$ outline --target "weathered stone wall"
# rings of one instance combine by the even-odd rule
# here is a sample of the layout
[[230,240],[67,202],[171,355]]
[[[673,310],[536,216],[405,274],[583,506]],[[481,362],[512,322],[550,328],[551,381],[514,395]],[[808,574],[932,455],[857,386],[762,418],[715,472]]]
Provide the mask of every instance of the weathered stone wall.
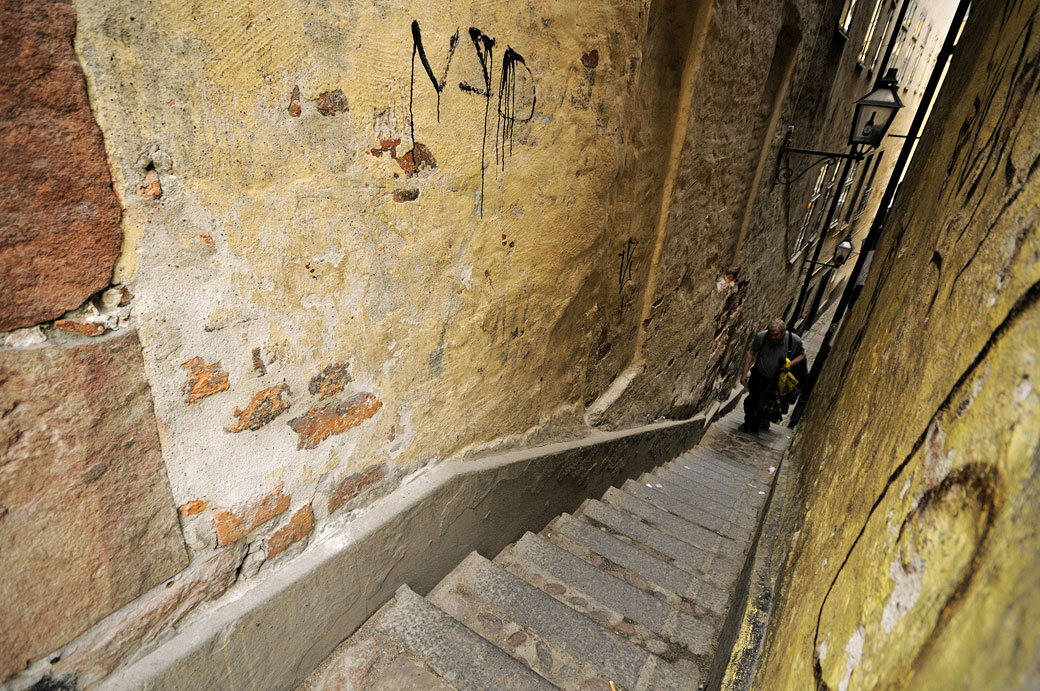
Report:
[[[502,4],[395,0],[219,3],[78,1],[0,4],[3,32],[3,169],[16,194],[4,199],[0,277],[12,298],[0,316],[5,335],[0,353],[3,463],[0,534],[4,587],[32,604],[9,615],[24,621],[65,597],[71,605],[38,617],[39,631],[9,625],[0,677],[38,661],[17,683],[32,684],[44,673],[90,686],[164,636],[199,604],[273,575],[319,535],[341,540],[349,512],[370,506],[418,468],[592,435],[596,427],[620,428],[712,410],[729,390],[748,335],[789,301],[800,276],[787,261],[788,212],[807,190],[770,187],[771,157],[788,123],[826,147],[846,124],[813,125],[836,104],[849,109],[847,90],[832,88],[843,53],[833,34],[840,3],[652,0]],[[54,537],[35,538],[34,510],[64,506],[46,519]],[[35,579],[35,572],[59,558],[69,563],[61,578]],[[73,530],[90,536],[73,550],[60,537]],[[469,504],[455,495],[445,514]],[[107,573],[127,561],[132,571]]]
[[1040,52],[1037,2],[975,2],[946,80],[879,247],[869,282],[843,325],[789,459],[801,475],[785,513],[793,534],[756,688],[1036,688],[1040,683],[1037,526],[1040,494],[1040,401],[1036,388],[1040,334],[1040,215],[1036,201],[1040,194],[1040,102],[1036,90]]

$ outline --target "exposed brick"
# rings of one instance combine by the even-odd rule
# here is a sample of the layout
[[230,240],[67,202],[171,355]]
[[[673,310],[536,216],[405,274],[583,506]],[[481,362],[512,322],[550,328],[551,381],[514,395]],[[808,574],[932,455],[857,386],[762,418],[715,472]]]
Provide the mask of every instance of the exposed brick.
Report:
[[289,409],[290,403],[281,398],[282,394],[291,394],[288,384],[283,384],[262,390],[253,396],[245,410],[234,408],[232,414],[238,418],[238,422],[226,431],[235,433],[247,430],[257,430],[270,422],[278,416]]
[[206,364],[203,358],[195,357],[181,364],[181,368],[186,368],[190,370],[182,390],[185,395],[187,404],[191,405],[200,399],[229,389],[229,378],[228,373],[221,369],[219,361],[212,364]]
[[209,506],[209,502],[198,500],[192,500],[179,507],[178,511],[181,517],[189,517],[202,512]]
[[0,247],[0,332],[48,321],[82,304],[87,298],[109,284],[122,239],[120,226],[121,208],[114,191],[102,137],[89,105],[84,77],[73,48],[77,20],[71,0],[31,2],[0,1],[0,139],[0,225],[3,237]]
[[268,540],[268,549],[267,558],[272,559],[290,546],[308,535],[313,528],[314,522],[313,512],[309,504],[293,515],[287,524],[273,533]]
[[161,455],[150,391],[136,332],[127,330],[72,345],[0,350],[0,497],[5,513],[0,523],[0,581],[4,603],[0,610],[0,679],[25,666],[26,661],[50,652],[186,566],[188,559]]
[[159,199],[162,195],[162,191],[159,176],[157,171],[153,169],[147,171],[143,183],[137,185],[137,194],[141,197],[147,199]]
[[347,99],[340,88],[332,91],[326,91],[321,93],[316,101],[317,108],[319,113],[324,116],[334,116],[339,112],[349,112],[349,104]]
[[360,393],[343,403],[331,403],[313,408],[303,415],[287,422],[299,436],[298,449],[313,449],[323,440],[352,428],[374,415],[382,407],[382,402],[369,393]]
[[310,380],[308,388],[310,393],[318,396],[321,401],[329,397],[342,392],[351,380],[348,371],[348,363],[335,363],[327,366]]
[[340,481],[331,494],[328,503],[328,509],[330,513],[334,511],[359,495],[362,491],[376,483],[385,476],[386,470],[384,465],[380,465],[349,475]]
[[63,651],[59,662],[53,665],[51,674],[57,678],[75,675],[78,688],[86,688],[94,685],[108,675],[143,645],[148,643],[164,630],[180,621],[192,609],[202,603],[219,597],[235,582],[238,568],[245,553],[246,543],[220,549],[209,558],[180,573],[164,586],[153,589],[142,597],[104,620],[74,642]]
[[215,526],[219,545],[226,545],[240,539],[262,524],[287,510],[290,504],[290,495],[283,493],[283,486],[279,485],[275,490],[262,497],[236,505],[228,509],[214,509]]
[[77,333],[87,336],[98,336],[102,334],[106,331],[106,327],[104,323],[100,322],[90,322],[73,319],[61,319],[55,321],[54,325],[58,330]]
[[290,97],[290,102],[287,111],[291,117],[298,117],[301,113],[301,108],[300,104],[301,96],[298,85],[293,88]]

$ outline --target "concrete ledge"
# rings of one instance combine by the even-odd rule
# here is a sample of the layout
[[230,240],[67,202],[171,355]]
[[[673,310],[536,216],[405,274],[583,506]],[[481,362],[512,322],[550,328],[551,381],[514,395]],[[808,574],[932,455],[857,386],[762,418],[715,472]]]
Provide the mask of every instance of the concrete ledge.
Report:
[[536,532],[559,513],[574,511],[583,500],[660,465],[696,444],[722,406],[713,408],[709,418],[660,423],[620,432],[596,432],[581,440],[508,453],[475,461],[445,462],[415,474],[391,494],[358,511],[327,524],[302,554],[258,579],[237,584],[224,598],[192,614],[173,636],[136,661],[113,674],[98,687],[104,689],[293,688],[341,642],[352,633],[405,583],[423,595],[474,549],[489,558],[527,531]]

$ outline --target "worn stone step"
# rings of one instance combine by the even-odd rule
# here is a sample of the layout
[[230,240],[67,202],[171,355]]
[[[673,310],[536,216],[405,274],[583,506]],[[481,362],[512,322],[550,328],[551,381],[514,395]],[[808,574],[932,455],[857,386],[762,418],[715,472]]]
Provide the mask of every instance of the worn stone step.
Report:
[[702,465],[698,465],[696,461],[685,460],[681,459],[665,465],[667,469],[692,481],[709,487],[720,494],[733,498],[745,498],[749,496],[761,496],[756,493],[768,486],[758,482],[751,482],[725,477],[721,477]]
[[392,598],[378,611],[352,636],[341,644],[296,687],[294,691],[340,691],[354,688],[411,691],[452,691],[452,687],[431,671],[421,659],[375,628],[386,610],[396,605],[396,599]]
[[[448,614],[501,649],[524,665],[536,671],[554,685],[565,691],[579,691],[588,685],[606,685],[610,680],[601,670],[581,660],[540,633],[516,621],[474,592],[465,582],[469,575],[469,560],[480,558],[471,555],[436,586],[426,598]],[[606,622],[612,616],[609,612],[597,610],[589,614]],[[511,551],[510,545],[496,559]],[[622,621],[621,615],[614,615],[617,623]]]
[[[514,566],[525,573],[536,572],[545,576],[541,583],[529,582],[578,610],[586,612],[604,608],[617,613],[619,619],[629,620],[611,623],[614,629],[658,656],[669,654],[668,643],[677,643],[695,656],[705,656],[710,654],[716,633],[712,625],[671,607],[665,602],[599,569],[542,537],[528,533],[499,556],[507,555],[515,558]],[[663,644],[652,639],[648,640],[634,629],[623,626],[629,622],[639,625],[663,640]]]
[[752,480],[760,479],[762,471],[760,467],[734,459],[717,450],[702,446],[697,446],[686,453],[691,457],[702,459],[707,462],[711,463],[715,470],[720,473],[725,472],[738,478]]
[[612,531],[630,539],[634,547],[647,549],[671,559],[674,564],[724,589],[730,588],[740,569],[739,563],[701,549],[672,536],[624,512],[596,500],[586,500],[574,516],[594,521]]
[[683,462],[679,460],[661,466],[711,490],[728,501],[735,501],[744,499],[755,492],[758,486],[746,482],[733,480],[726,478],[720,478],[709,470],[692,465],[690,461]]
[[660,508],[675,514],[679,517],[742,543],[748,539],[752,526],[743,523],[738,525],[719,517],[701,510],[684,501],[678,500],[656,489],[648,488],[641,484],[627,481],[621,489]]
[[376,625],[377,629],[417,655],[439,676],[449,684],[459,689],[536,689],[549,691],[555,687],[545,679],[410,590],[407,586],[403,586],[396,592],[394,605],[386,609]]
[[[555,519],[541,532],[547,539],[590,562],[597,557],[600,563],[596,565],[611,573],[612,567],[617,567],[633,574],[648,585],[641,584],[638,580],[628,581],[646,591],[659,590],[671,594],[690,605],[716,614],[724,613],[729,601],[730,593],[665,561],[652,556],[647,553],[588,523],[565,513]],[[575,546],[587,550],[588,554],[577,551]]]
[[760,503],[757,496],[750,496],[736,500],[731,497],[714,492],[710,486],[681,476],[663,467],[639,477],[639,482],[651,489],[657,489],[677,499],[687,501],[701,509],[734,523],[732,515],[741,516],[756,520]]
[[[737,499],[717,492],[707,484],[695,481],[680,475],[666,468],[659,468],[652,473],[654,488],[669,494],[678,499],[686,500],[698,507],[738,524],[746,519],[756,523],[761,506],[764,502],[764,496],[758,494],[753,491]],[[660,488],[655,486],[661,484]]]
[[601,501],[618,509],[623,510],[689,543],[707,551],[734,560],[743,559],[746,547],[729,538],[687,521],[652,504],[616,488],[612,487],[607,490]]
[[760,487],[764,484],[768,484],[770,476],[767,470],[759,471],[749,474],[739,474],[732,471],[702,450],[695,449],[664,465],[671,467],[679,463],[688,470],[706,475],[718,481],[742,487],[748,484]]
[[[694,667],[681,672],[668,663],[557,600],[546,593],[516,577],[473,552],[453,573],[457,583],[503,616],[533,632],[555,648],[566,651],[574,658],[600,671],[624,689],[697,689],[700,679]],[[552,667],[551,659],[546,666]]]

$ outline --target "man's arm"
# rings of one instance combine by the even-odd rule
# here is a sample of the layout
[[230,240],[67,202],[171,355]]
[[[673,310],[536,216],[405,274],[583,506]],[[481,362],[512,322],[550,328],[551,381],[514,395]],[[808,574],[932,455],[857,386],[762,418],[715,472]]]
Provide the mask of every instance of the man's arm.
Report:
[[753,357],[751,350],[748,350],[746,356],[745,361],[743,366],[740,380],[742,385],[746,385],[748,381],[749,374],[749,370]]
[[805,355],[806,354],[802,353],[791,359],[790,365],[792,366],[801,361],[805,359]]

